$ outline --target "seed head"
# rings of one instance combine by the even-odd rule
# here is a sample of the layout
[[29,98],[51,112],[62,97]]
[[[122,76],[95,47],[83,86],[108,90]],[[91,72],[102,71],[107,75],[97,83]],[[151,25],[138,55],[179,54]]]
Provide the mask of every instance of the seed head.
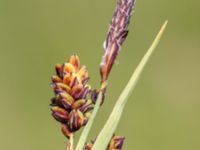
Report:
[[79,59],[77,55],[72,55],[66,63],[62,64],[56,64],[55,67],[56,71],[56,75],[52,76],[52,85],[55,95],[52,99],[51,102],[51,107],[52,115],[57,121],[61,123],[61,129],[64,135],[69,138],[69,136],[71,133],[76,131],[86,124],[88,120],[90,113],[90,112],[93,108],[93,104],[92,100],[88,98],[88,94],[91,92],[91,88],[87,83],[89,79],[88,72],[85,66],[80,67],[80,63]]

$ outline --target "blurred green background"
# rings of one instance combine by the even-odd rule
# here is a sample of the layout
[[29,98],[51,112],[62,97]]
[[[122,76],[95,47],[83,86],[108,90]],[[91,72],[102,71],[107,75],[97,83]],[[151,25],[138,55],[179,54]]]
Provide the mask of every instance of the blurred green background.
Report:
[[[108,28],[117,0],[4,0],[0,0],[0,66],[1,70],[0,79],[0,150],[65,150],[66,138],[61,134],[59,124],[51,117],[49,107],[49,99],[54,95],[50,86],[50,78],[54,73],[54,64],[59,62],[63,63],[71,54],[78,53],[82,63],[87,65],[91,78],[90,83],[95,87],[99,87],[99,73],[98,68],[103,52],[102,44],[105,38]],[[117,134],[127,136],[123,150],[200,150],[200,45],[200,0],[188,0],[137,0],[136,7],[129,29],[130,33],[126,41],[109,78],[109,87],[106,101],[99,113],[89,139],[95,138],[97,134],[106,120],[117,98],[129,79],[133,71],[153,40],[163,22],[168,19],[169,23],[166,31],[156,51],[145,69],[139,82],[127,105],[120,123],[116,132]],[[76,141],[77,139],[80,133],[76,137]]]

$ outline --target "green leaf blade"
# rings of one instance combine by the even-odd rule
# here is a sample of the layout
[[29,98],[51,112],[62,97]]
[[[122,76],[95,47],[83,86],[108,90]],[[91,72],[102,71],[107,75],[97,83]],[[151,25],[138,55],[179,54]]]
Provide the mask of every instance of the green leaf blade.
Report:
[[165,29],[167,25],[168,21],[166,21],[161,28],[155,39],[150,47],[140,62],[130,79],[127,85],[121,94],[115,105],[113,110],[110,115],[107,121],[97,138],[93,146],[92,150],[106,150],[106,148],[111,138],[115,131],[120,119],[125,106],[129,97],[134,89],[141,74],[150,57],[154,51],[158,44]]
[[99,109],[102,99],[102,92],[100,92],[97,99],[94,109],[91,116],[90,116],[89,120],[84,129],[80,137],[77,145],[76,150],[83,150],[83,148],[87,140],[88,135],[93,123]]

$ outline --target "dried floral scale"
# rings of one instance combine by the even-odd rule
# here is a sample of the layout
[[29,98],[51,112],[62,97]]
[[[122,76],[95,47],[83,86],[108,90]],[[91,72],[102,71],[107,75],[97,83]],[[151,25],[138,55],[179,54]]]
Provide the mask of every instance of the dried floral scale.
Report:
[[[123,145],[124,140],[125,138],[121,136],[119,136],[113,135],[113,136],[108,146],[107,145],[107,150],[121,150]],[[85,148],[84,150],[92,150],[92,149],[94,142],[95,141],[91,141],[91,142],[86,143]]]

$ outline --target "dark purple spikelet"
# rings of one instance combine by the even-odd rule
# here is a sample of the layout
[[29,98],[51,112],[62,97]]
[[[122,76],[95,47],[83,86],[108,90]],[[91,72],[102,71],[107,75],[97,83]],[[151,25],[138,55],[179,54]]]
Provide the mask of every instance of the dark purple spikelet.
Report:
[[117,6],[110,25],[106,40],[105,39],[104,46],[105,52],[100,65],[101,81],[102,82],[106,81],[107,79],[114,62],[117,56],[122,45],[128,34],[128,27],[132,13],[133,7],[135,3],[135,0],[118,0]]

